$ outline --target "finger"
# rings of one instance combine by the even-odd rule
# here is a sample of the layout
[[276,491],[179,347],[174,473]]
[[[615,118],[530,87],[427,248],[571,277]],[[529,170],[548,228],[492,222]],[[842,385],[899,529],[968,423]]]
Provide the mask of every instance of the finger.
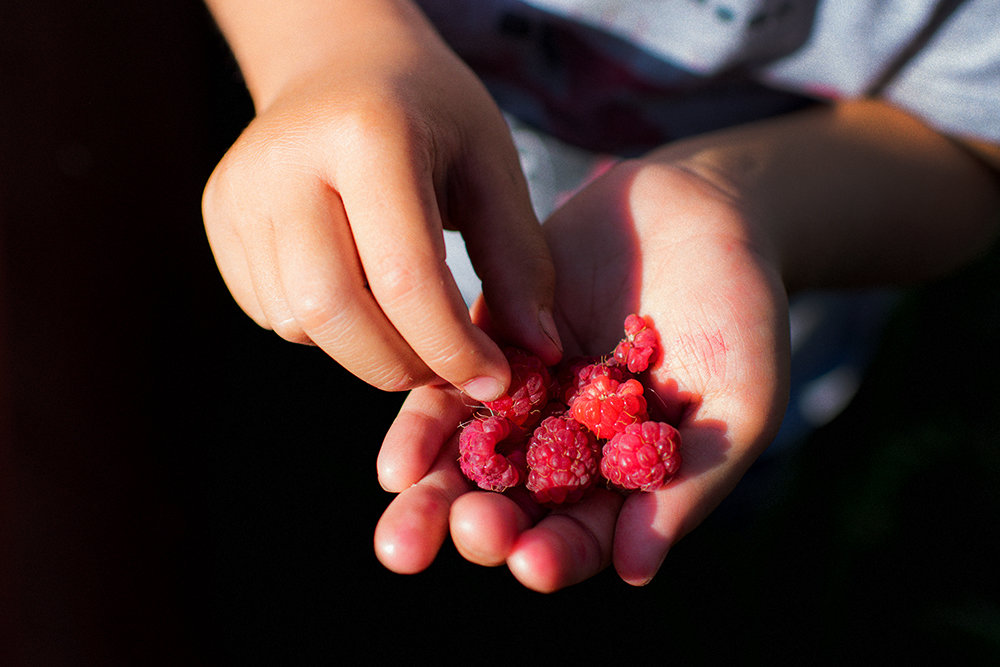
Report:
[[583,500],[568,508],[549,514],[535,526],[520,535],[507,560],[511,572],[526,587],[541,592],[552,592],[586,580],[604,569],[611,561],[612,547],[615,534],[615,521],[623,501],[619,494],[605,489],[597,489]]
[[283,212],[276,252],[282,287],[295,322],[313,342],[347,369],[374,386],[391,391],[408,389],[433,380],[435,376],[385,316],[367,288],[367,280],[358,257],[340,198],[337,193],[317,179],[308,189],[296,192],[291,189],[274,200]]
[[450,517],[450,528],[453,543],[460,554],[470,562],[489,567],[501,565],[505,563],[520,535],[533,524],[532,516],[526,512],[523,504],[506,495],[492,492],[474,492],[461,495],[452,505]]
[[698,392],[701,397],[679,426],[681,441],[681,466],[678,476],[664,488],[652,493],[639,493],[628,496],[618,520],[613,559],[616,570],[623,580],[634,585],[645,585],[655,576],[673,545],[702,522],[735,487],[745,473],[774,436],[785,401],[781,382],[775,382],[782,373],[763,360],[772,358],[756,349],[757,354],[749,354],[744,357],[762,360],[738,380],[712,391]]
[[250,280],[257,303],[263,312],[264,320],[264,327],[272,330],[285,340],[306,345],[312,342],[309,336],[304,330],[296,317],[286,292],[284,282],[281,278],[275,238],[274,221],[265,220],[252,224],[244,224],[241,235]]
[[229,224],[209,224],[209,214],[205,213],[206,233],[217,266],[233,298],[241,309],[260,326],[270,328],[266,314],[259,302],[250,272],[245,249],[239,236]]
[[711,419],[706,417],[681,428],[682,465],[678,476],[666,487],[656,492],[632,494],[627,498],[618,517],[613,556],[614,565],[621,579],[632,585],[646,585],[656,575],[673,545],[703,521],[734,488],[759,452],[760,446],[742,446],[751,441],[744,428],[723,426],[734,422]]
[[555,274],[548,247],[531,204],[527,185],[520,167],[516,150],[508,137],[498,137],[491,145],[497,149],[488,153],[467,151],[462,173],[467,175],[461,196],[450,199],[446,218],[462,231],[470,259],[482,281],[484,297],[501,334],[509,341],[535,353],[548,365],[555,365],[562,356],[562,344],[552,316]]
[[395,497],[384,512],[375,529],[374,546],[377,558],[389,569],[397,573],[408,574],[419,572],[425,569],[432,563],[448,534],[450,508],[455,500],[470,489],[469,484],[462,475],[456,463],[458,455],[457,437],[453,437],[442,451],[432,468],[424,478]]
[[443,231],[433,186],[430,165],[413,152],[391,150],[384,141],[365,152],[368,168],[338,173],[336,177],[364,271],[375,299],[406,342],[437,376],[460,388],[475,400],[486,401],[500,397],[510,380],[509,366],[499,347],[481,330],[472,323],[462,296],[445,261]]
[[[264,218],[256,201],[249,201],[236,195],[235,189],[241,178],[238,169],[236,175],[230,174],[228,166],[230,159],[228,154],[208,180],[202,197],[202,209],[207,237],[219,270],[236,303],[260,326],[270,329],[291,318],[278,280],[274,259],[273,234],[262,231],[270,228],[270,221]],[[294,331],[288,336],[304,343],[301,331]],[[252,242],[246,242],[248,233]]]
[[[242,143],[237,143],[227,154],[210,177],[203,198],[203,211],[208,235],[218,266],[238,304],[261,326],[273,330],[284,339],[298,343],[313,343],[300,323],[286,289],[286,283],[295,286],[294,281],[282,280],[279,254],[282,242],[289,241],[288,224],[292,223],[292,233],[308,234],[317,224],[306,224],[326,217],[326,202],[316,193],[324,187],[301,170],[293,172],[276,171],[273,177],[261,182],[257,170],[248,165]],[[280,183],[276,190],[272,183]]]
[[463,396],[449,385],[430,386],[416,388],[408,394],[397,416],[386,433],[376,463],[379,482],[385,490],[398,493],[413,485],[424,476],[439,454],[442,448],[455,433],[460,422],[469,416],[470,408],[463,401]]

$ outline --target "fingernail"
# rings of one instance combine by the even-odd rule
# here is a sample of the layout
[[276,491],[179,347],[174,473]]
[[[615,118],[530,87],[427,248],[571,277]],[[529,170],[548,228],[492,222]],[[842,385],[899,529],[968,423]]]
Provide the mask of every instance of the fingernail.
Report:
[[540,310],[538,318],[542,331],[560,353],[563,351],[561,340],[553,317],[551,313],[547,308]]
[[466,394],[477,401],[484,402],[496,400],[503,394],[503,386],[495,378],[487,376],[480,376],[464,384],[461,390]]

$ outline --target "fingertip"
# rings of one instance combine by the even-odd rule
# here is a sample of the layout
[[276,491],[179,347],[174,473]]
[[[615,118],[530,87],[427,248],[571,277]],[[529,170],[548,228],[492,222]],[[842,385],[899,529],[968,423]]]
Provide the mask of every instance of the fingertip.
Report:
[[615,521],[622,503],[621,497],[615,492],[597,489],[578,503],[564,511],[553,512],[520,536],[508,560],[508,565],[515,577],[525,586],[540,592],[551,592],[579,583],[601,571],[611,563],[612,543],[615,537]]
[[638,569],[623,568],[616,561],[615,566],[617,574],[625,583],[635,587],[642,587],[651,583],[658,573],[666,554],[665,552],[655,566]]
[[580,582],[595,574],[603,567],[600,561],[599,548],[593,541],[593,535],[586,530],[581,530],[581,525],[569,515],[551,514],[543,522],[521,535],[508,558],[508,567],[517,580],[527,587],[538,592],[550,593]]
[[511,378],[509,363],[498,342],[479,326],[474,323],[466,312],[462,318],[457,318],[446,323],[446,319],[427,310],[423,315],[431,326],[421,331],[421,339],[408,338],[412,348],[437,379],[453,387],[474,401],[485,402],[496,400],[506,392]]
[[383,449],[379,454],[376,461],[377,479],[380,486],[384,491],[392,493],[401,493],[408,485],[403,480],[404,476],[398,467],[396,461],[390,456],[385,454]]
[[293,317],[286,317],[280,321],[271,323],[264,327],[270,329],[285,341],[297,344],[315,346],[314,342]]
[[482,402],[494,401],[502,396],[506,389],[505,385],[497,378],[488,376],[479,376],[463,384],[460,388],[462,392],[475,400]]
[[676,516],[670,511],[670,503],[665,502],[665,492],[636,494],[629,497],[623,505],[617,521],[612,557],[614,567],[621,580],[633,586],[644,586],[650,583],[658,573],[674,541]]
[[510,383],[511,375],[509,363],[499,343],[479,326],[472,324],[472,333],[469,344],[461,354],[461,362],[457,356],[453,357],[453,364],[460,364],[460,369],[457,365],[447,375],[442,368],[438,374],[448,379],[456,389],[473,401],[481,403],[495,400],[504,395]]
[[454,462],[457,458],[457,431],[463,419],[467,418],[469,410],[455,390],[446,384],[435,384],[418,388],[409,393],[385,435],[376,462],[379,482],[385,490],[392,492],[402,492],[425,477],[431,470],[454,468]]
[[549,539],[532,531],[529,531],[521,535],[507,561],[508,568],[515,578],[524,586],[539,593],[553,593],[567,585],[560,566],[562,560],[560,552]]
[[414,486],[399,494],[388,507],[376,526],[373,540],[376,557],[387,569],[400,574],[413,574],[425,570],[433,561],[447,536],[447,519],[451,500],[430,488]]
[[502,494],[483,492],[467,493],[458,498],[452,506],[450,520],[452,540],[458,552],[469,561],[484,566],[498,566],[504,564],[520,534],[530,526],[530,520],[515,501]]
[[645,586],[653,580],[660,570],[669,550],[669,544],[663,541],[656,540],[641,546],[633,545],[628,549],[620,548],[616,543],[613,555],[613,563],[618,576],[625,582],[633,586]]
[[427,423],[432,419],[422,414],[401,413],[388,429],[376,459],[376,469],[378,482],[385,491],[399,493],[413,485],[429,470],[441,445],[442,437],[435,438],[437,432],[429,430],[436,425]]

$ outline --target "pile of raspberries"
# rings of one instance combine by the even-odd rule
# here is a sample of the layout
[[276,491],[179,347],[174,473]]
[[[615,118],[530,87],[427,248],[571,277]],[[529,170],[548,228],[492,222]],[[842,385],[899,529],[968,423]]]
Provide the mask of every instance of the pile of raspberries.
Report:
[[473,419],[463,426],[459,437],[460,467],[466,477],[483,489],[498,492],[524,485],[538,504],[553,506],[577,502],[603,479],[605,484],[624,492],[653,491],[667,485],[681,466],[680,437],[676,428],[664,422],[649,419],[645,389],[638,375],[646,370],[658,346],[657,332],[644,318],[632,313],[624,320],[624,336],[609,357],[578,357],[557,368],[547,368],[537,356],[516,347],[504,347],[513,374],[508,392],[497,400],[478,404]]

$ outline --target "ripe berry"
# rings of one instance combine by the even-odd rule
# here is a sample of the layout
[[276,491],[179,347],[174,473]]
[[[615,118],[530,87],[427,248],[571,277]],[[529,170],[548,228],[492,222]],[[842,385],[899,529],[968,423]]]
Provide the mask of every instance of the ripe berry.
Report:
[[624,430],[627,425],[647,420],[647,405],[642,384],[634,378],[619,382],[606,375],[598,374],[578,392],[572,406],[572,416],[591,430],[600,439],[610,439],[614,434]]
[[601,466],[601,473],[609,482],[623,489],[631,490],[654,491],[666,485],[678,471],[681,463],[679,431],[664,422],[647,421],[642,423],[629,425],[623,432],[615,435],[603,447]]
[[483,403],[494,415],[503,417],[520,426],[530,427],[539,420],[542,408],[548,403],[552,381],[550,371],[536,355],[518,348],[507,347],[503,350],[511,369],[511,380],[507,393],[495,400]]
[[464,427],[459,437],[459,465],[464,475],[482,489],[499,492],[523,483],[537,503],[552,506],[579,501],[602,476],[620,490],[654,491],[671,481],[680,467],[679,434],[672,425],[649,420],[644,387],[636,375],[646,370],[658,344],[657,333],[645,319],[633,313],[624,322],[625,335],[609,357],[578,357],[563,365],[557,374],[532,353],[513,347],[503,349],[511,368],[511,383],[506,395],[479,406],[486,409]]
[[470,421],[463,429],[459,437],[460,467],[464,475],[483,489],[500,492],[524,482],[526,475],[525,444],[524,432],[504,417],[492,416]]
[[527,458],[529,472],[526,486],[537,503],[549,505],[577,502],[598,481],[600,449],[595,437],[578,422],[568,416],[552,416],[544,419],[535,430],[528,443]]
[[626,367],[633,373],[640,373],[648,368],[650,358],[656,349],[658,343],[655,330],[651,328],[643,318],[635,314],[629,314],[624,323],[625,336],[618,344],[613,352],[614,360]]
[[560,393],[559,397],[567,406],[571,407],[579,391],[599,375],[604,375],[618,382],[624,382],[627,378],[628,374],[622,366],[606,363],[596,357],[580,357],[567,366],[560,375]]

